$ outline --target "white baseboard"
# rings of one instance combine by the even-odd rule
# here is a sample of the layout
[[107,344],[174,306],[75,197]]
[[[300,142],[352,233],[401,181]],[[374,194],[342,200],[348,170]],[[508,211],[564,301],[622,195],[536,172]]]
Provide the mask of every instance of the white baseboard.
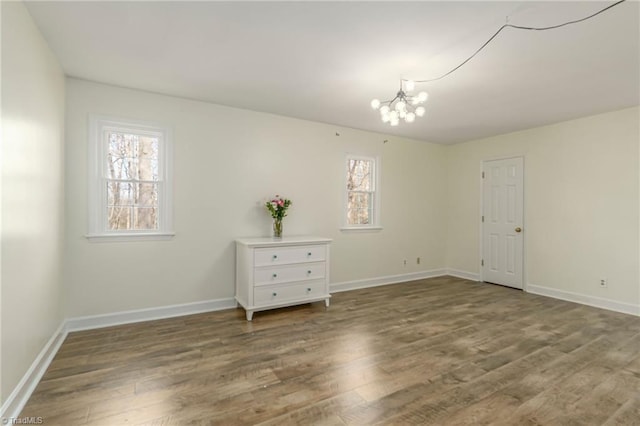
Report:
[[108,314],[80,317],[68,318],[66,321],[66,332],[86,330],[133,323],[174,317],[228,309],[236,307],[235,299],[231,298],[204,301],[135,310],[117,312]]
[[69,332],[85,330],[125,324],[195,314],[232,308],[236,307],[235,299],[230,298],[198,302],[128,311],[102,315],[68,318],[62,322],[2,406],[0,410],[0,418],[6,419],[17,418],[50,364]]
[[466,271],[454,269],[447,269],[445,274],[455,277],[469,280],[474,281],[480,281],[480,274],[478,273],[474,273]]
[[18,418],[22,410],[56,354],[66,337],[65,321],[63,321],[37,356],[27,371],[3,404],[0,410],[0,418],[5,419],[13,419]]
[[357,280],[330,284],[330,290],[332,293],[379,286],[399,283],[435,277],[446,275],[446,269],[434,269],[436,270],[424,271],[404,274]]
[[547,287],[530,284],[527,284],[526,291],[529,293],[545,296],[577,303],[632,315],[640,316],[640,305],[625,303],[603,298],[576,293]]

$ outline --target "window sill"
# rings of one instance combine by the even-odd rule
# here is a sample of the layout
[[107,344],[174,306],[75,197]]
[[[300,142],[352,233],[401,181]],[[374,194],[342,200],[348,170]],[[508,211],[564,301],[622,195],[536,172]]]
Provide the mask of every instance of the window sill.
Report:
[[152,241],[164,241],[171,240],[176,234],[172,232],[165,233],[130,233],[108,234],[89,234],[84,236],[91,242],[117,242]]
[[341,226],[340,231],[345,232],[377,232],[382,230],[383,228],[380,226],[367,226],[365,227],[342,227]]

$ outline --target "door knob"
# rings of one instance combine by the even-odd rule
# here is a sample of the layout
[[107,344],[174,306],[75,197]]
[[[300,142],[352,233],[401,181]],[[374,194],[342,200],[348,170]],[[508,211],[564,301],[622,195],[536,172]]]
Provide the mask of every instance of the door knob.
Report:
[[515,230],[515,232],[519,233],[523,230],[519,227],[516,227]]

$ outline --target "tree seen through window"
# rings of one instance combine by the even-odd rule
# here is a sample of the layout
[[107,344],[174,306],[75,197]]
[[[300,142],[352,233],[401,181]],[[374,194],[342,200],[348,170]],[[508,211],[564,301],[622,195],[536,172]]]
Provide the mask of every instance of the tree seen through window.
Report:
[[107,230],[158,230],[158,193],[159,141],[157,137],[110,131],[106,131],[108,145],[106,178],[107,192]]

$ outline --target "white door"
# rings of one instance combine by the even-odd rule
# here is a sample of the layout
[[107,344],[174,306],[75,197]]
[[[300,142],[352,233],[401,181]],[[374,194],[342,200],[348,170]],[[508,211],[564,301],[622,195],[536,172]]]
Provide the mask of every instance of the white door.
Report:
[[523,220],[523,157],[506,159],[487,161],[483,162],[482,178],[483,182],[482,245],[483,249],[482,258],[482,281],[523,289],[523,235],[524,231]]

